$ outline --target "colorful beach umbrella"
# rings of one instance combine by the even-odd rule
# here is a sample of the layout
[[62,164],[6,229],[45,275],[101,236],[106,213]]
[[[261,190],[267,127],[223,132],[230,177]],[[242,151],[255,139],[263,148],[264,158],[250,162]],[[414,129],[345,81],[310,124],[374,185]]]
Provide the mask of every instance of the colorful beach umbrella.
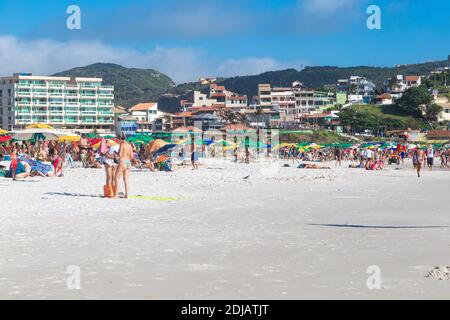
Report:
[[157,151],[169,143],[165,141],[160,139],[156,139],[156,140],[151,141],[148,146],[147,151],[149,153],[153,153]]
[[[94,139],[96,140],[100,140],[95,142],[97,143],[95,143],[91,145],[93,149],[99,149],[103,140],[105,139],[103,138],[101,139]],[[109,140],[111,146],[114,146],[118,144],[118,142],[113,139],[108,139],[108,142]]]
[[70,135],[61,136],[63,137],[59,138],[59,142],[78,142],[82,139],[81,138],[79,135],[73,134],[68,134]]
[[12,140],[12,137],[10,136],[0,136],[0,143],[8,142],[8,141]]
[[38,124],[32,124],[27,126],[26,129],[44,129],[55,130],[53,129],[55,128],[50,125],[46,124],[42,124],[36,123]]
[[63,133],[53,129],[41,128],[30,128],[25,130],[21,131],[12,132],[12,135],[13,139],[21,141],[33,140],[36,141],[41,140],[56,141],[60,139],[62,137],[66,135],[66,133]]

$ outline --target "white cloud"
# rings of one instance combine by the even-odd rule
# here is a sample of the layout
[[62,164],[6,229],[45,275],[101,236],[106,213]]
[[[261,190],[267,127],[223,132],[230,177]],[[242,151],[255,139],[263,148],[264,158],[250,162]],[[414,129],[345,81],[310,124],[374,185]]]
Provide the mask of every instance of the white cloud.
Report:
[[291,67],[300,68],[301,63],[284,63],[269,57],[261,58],[253,58],[231,59],[224,62],[212,58],[202,51],[187,47],[159,47],[147,52],[141,52],[131,49],[126,49],[112,46],[96,41],[78,41],[62,42],[51,40],[22,40],[12,36],[0,36],[0,75],[4,76],[19,72],[29,72],[47,75],[73,68],[100,62],[116,63],[128,67],[155,69],[170,76],[177,83],[197,80],[200,76],[230,76],[256,74],[271,70],[277,70]]
[[202,64],[204,53],[192,48],[171,48],[159,47],[147,52],[140,52],[130,49],[126,49],[110,46],[96,41],[80,41],[62,42],[50,40],[38,40],[24,41],[12,36],[0,36],[0,75],[9,75],[16,72],[31,72],[37,74],[51,74],[72,68],[88,65],[93,63],[102,62],[116,63],[127,67],[150,68],[166,73],[178,82],[191,80],[204,71],[205,66]]

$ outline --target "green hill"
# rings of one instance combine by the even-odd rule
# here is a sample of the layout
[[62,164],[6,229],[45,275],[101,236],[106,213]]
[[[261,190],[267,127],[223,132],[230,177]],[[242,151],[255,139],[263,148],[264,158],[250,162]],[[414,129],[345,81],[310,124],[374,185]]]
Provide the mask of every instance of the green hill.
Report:
[[378,89],[381,89],[384,81],[388,78],[399,74],[406,75],[427,75],[438,67],[447,66],[450,61],[437,61],[424,63],[407,65],[396,67],[370,67],[364,66],[343,68],[339,67],[326,66],[322,67],[308,67],[300,71],[294,69],[290,69],[263,73],[258,75],[229,78],[218,82],[219,84],[224,85],[230,90],[238,92],[242,94],[246,94],[250,97],[257,95],[257,86],[261,83],[267,83],[276,86],[290,86],[294,81],[298,80],[303,82],[308,87],[316,89],[320,89],[329,84],[336,84],[339,79],[344,79],[354,75],[362,76],[372,81],[376,84]]
[[159,96],[166,92],[175,86],[175,84],[170,77],[152,69],[144,69],[126,68],[120,65],[103,63],[98,63],[89,66],[76,68],[55,74],[54,76],[81,77],[102,77],[105,85],[113,85],[115,88],[115,104],[128,108],[140,102],[158,101]]

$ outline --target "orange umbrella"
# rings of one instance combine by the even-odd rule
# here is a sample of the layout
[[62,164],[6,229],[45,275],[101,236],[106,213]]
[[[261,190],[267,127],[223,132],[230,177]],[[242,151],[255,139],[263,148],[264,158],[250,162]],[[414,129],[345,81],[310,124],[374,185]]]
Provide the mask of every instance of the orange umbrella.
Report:
[[147,148],[147,152],[149,153],[153,153],[156,151],[157,151],[169,143],[165,141],[160,139],[157,139],[150,142]]

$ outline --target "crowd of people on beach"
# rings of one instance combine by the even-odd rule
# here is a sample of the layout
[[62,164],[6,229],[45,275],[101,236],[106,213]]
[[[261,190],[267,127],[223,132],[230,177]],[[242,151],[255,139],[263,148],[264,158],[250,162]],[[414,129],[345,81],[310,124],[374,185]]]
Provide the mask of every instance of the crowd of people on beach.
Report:
[[[438,149],[432,145],[427,146],[426,149],[418,146],[410,145],[400,145],[385,147],[378,147],[374,145],[364,147],[356,146],[345,148],[338,147],[318,148],[300,148],[294,145],[280,148],[280,157],[286,161],[311,162],[335,162],[335,166],[341,166],[343,161],[350,162],[349,168],[362,168],[368,170],[384,170],[386,166],[391,164],[404,165],[406,159],[411,159],[419,177],[421,169],[426,166],[431,170],[433,170],[435,159],[440,159],[440,168],[449,168],[450,153],[450,149],[443,147]],[[301,164],[300,168],[308,168],[307,165]]]
[[[154,171],[173,171],[175,166],[172,162],[172,157],[177,155],[181,165],[191,164],[193,170],[197,170],[200,157],[216,157],[222,152],[213,145],[208,148],[204,145],[199,148],[192,143],[176,149],[176,153],[170,149],[164,154],[155,154],[151,143],[134,144],[123,137],[112,139],[99,138],[95,139],[89,139],[83,134],[78,141],[69,142],[47,141],[33,141],[9,142],[0,144],[0,160],[9,161],[9,167],[0,166],[0,176],[8,177],[14,180],[27,178],[31,176],[52,177],[64,177],[63,170],[64,166],[74,166],[79,162],[83,168],[104,169],[106,176],[104,188],[104,197],[117,198],[119,181],[123,179],[125,192],[121,195],[126,198],[129,190],[129,174],[132,167]],[[412,145],[380,146],[375,144],[371,145],[353,145],[344,147],[336,146],[323,147],[313,144],[308,147],[301,147],[294,145],[280,147],[278,152],[281,159],[292,163],[299,162],[298,168],[305,169],[331,169],[330,167],[317,164],[323,162],[334,162],[336,166],[342,166],[343,161],[350,162],[348,168],[372,170],[383,170],[390,164],[403,165],[406,159],[410,159],[419,177],[423,167],[427,166],[429,170],[433,170],[435,159],[440,159],[440,168],[449,168],[450,149],[444,147],[440,148],[430,145],[425,148]],[[247,147],[241,148],[233,147],[230,151],[234,162],[250,163],[254,156],[254,151]],[[184,159],[190,152],[190,161]]]

